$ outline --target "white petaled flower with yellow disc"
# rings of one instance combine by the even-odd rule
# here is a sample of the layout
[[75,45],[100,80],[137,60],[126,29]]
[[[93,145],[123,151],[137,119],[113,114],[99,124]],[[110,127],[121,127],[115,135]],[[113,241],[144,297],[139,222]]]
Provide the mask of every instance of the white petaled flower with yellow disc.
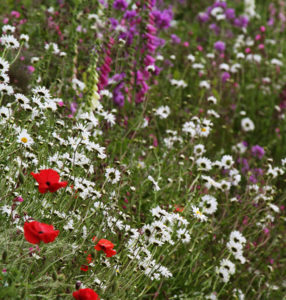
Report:
[[198,207],[192,205],[192,212],[194,217],[202,221],[207,221],[208,218],[206,217]]
[[19,143],[25,146],[26,147],[27,147],[33,144],[34,142],[30,135],[28,134],[26,129],[23,129],[19,134],[17,139],[18,143]]

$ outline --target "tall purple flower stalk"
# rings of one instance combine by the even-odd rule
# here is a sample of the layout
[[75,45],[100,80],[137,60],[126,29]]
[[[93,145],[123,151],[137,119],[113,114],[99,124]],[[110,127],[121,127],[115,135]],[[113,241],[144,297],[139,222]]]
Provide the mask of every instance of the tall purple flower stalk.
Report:
[[113,38],[110,38],[107,46],[105,60],[104,58],[104,62],[100,69],[100,74],[99,83],[98,85],[99,91],[103,89],[108,83],[108,76],[111,70],[110,65],[112,61],[111,56],[111,49],[114,43],[114,42]]
[[[154,1],[148,0],[147,3],[147,9],[149,10],[148,21],[146,29],[145,37],[147,41],[145,47],[141,50],[145,55],[143,62],[143,67],[137,71],[136,76],[136,83],[140,90],[136,94],[135,102],[139,103],[144,101],[144,97],[147,92],[149,88],[147,81],[150,79],[151,75],[150,71],[153,70],[154,71],[158,70],[155,65],[155,58],[153,57],[158,46],[156,34],[157,30],[155,26],[155,22],[157,26],[158,22],[160,28],[166,28],[168,27],[166,14],[169,13],[163,11],[159,18],[159,14],[158,11],[152,11],[154,5]],[[160,22],[158,21],[158,17],[160,20]],[[157,15],[157,24],[156,20]]]

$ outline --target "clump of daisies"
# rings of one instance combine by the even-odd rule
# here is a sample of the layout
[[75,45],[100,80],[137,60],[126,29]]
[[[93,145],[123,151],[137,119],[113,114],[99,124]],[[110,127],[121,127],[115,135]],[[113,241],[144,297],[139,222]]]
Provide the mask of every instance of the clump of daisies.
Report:
[[[230,235],[229,242],[227,243],[227,247],[230,252],[234,257],[235,259],[240,261],[240,263],[244,264],[245,262],[242,251],[246,241],[245,237],[238,231],[232,231]],[[236,270],[235,265],[235,264],[228,259],[222,259],[220,263],[220,266],[216,268],[216,272],[223,282],[226,283],[230,280],[231,275],[234,275]]]
[[246,260],[244,256],[243,255],[243,247],[245,246],[246,240],[244,236],[238,231],[232,231],[230,235],[230,238],[228,244],[227,242],[227,247],[231,254],[233,254],[234,258],[244,264]]
[[227,283],[229,281],[230,277],[230,276],[235,274],[235,264],[233,263],[228,259],[222,259],[220,262],[220,266],[216,268],[216,272],[223,282]]

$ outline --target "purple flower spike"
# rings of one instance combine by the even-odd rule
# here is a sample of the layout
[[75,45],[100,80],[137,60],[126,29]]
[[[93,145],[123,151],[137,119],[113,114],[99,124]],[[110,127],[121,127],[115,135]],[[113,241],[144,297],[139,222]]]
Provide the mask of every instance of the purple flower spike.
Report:
[[263,157],[265,153],[264,149],[260,146],[258,145],[256,145],[251,148],[251,152],[254,157],[259,157],[257,158],[262,159],[262,157]]
[[115,0],[113,5],[113,9],[114,8],[118,10],[123,10],[123,11],[127,9],[128,5],[126,1],[124,0]]
[[219,51],[220,52],[224,52],[226,48],[225,43],[222,41],[217,41],[214,45],[215,50]]
[[230,74],[227,72],[223,72],[222,76],[221,77],[222,81],[225,82],[230,79]]

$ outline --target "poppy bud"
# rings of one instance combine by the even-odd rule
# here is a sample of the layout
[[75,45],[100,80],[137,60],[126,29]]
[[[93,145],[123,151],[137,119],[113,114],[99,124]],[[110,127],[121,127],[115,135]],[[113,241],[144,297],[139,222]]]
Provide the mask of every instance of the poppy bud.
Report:
[[79,289],[81,285],[81,281],[77,281],[75,285],[75,288],[78,290]]
[[4,251],[2,255],[2,259],[3,263],[5,263],[7,258],[7,251]]
[[21,184],[22,183],[23,185],[24,181],[24,177],[25,178],[22,172],[19,173],[19,178],[18,178]]

